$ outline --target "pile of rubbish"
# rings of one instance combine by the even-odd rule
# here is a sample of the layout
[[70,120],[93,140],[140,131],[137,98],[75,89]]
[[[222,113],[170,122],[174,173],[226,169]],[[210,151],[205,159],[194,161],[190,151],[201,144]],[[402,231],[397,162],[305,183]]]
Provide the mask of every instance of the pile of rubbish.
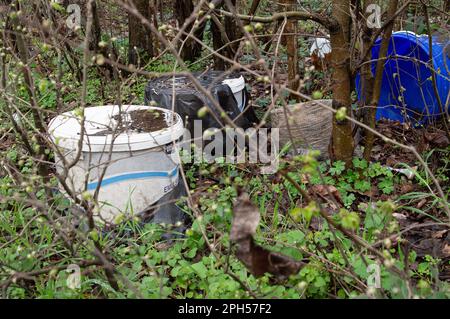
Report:
[[[238,127],[244,129],[252,127],[259,121],[249,103],[249,96],[243,76],[237,73],[230,74],[219,71],[207,71],[185,75],[157,78],[150,81],[145,90],[145,104],[153,106],[105,106],[87,109],[85,114],[87,126],[81,159],[69,172],[69,181],[81,195],[87,182],[89,193],[100,189],[99,200],[104,204],[100,209],[100,218],[111,223],[120,212],[134,214],[143,212],[153,222],[169,224],[184,224],[185,214],[177,205],[177,200],[187,195],[183,183],[179,183],[179,163],[172,147],[173,143],[183,138],[184,127],[195,137],[196,125],[201,122],[201,131],[212,128],[222,129],[227,125],[226,116]],[[411,32],[401,31],[393,33],[385,60],[381,95],[378,106],[377,119],[386,119],[417,124],[426,124],[449,112],[450,92],[449,70],[450,66],[450,44],[448,38],[433,37],[431,49],[427,36],[419,36]],[[281,144],[287,144],[293,137],[300,150],[306,150],[310,147],[321,150],[323,156],[327,156],[332,127],[332,112],[316,103],[331,105],[330,99],[296,105],[290,111],[297,125],[290,128],[283,111],[272,110],[272,126],[280,129]],[[50,125],[50,131],[54,139],[69,159],[77,148],[81,129],[79,118],[72,111],[54,118]],[[318,62],[329,58],[332,53],[329,40],[325,38],[316,38],[309,53]],[[114,163],[108,166],[103,177],[101,170],[105,165],[107,144],[115,143],[111,150]],[[374,75],[379,54],[381,38],[375,44],[372,51],[372,71]],[[364,98],[359,75],[355,81],[359,100]],[[57,157],[57,169],[64,170],[59,165],[62,161]],[[88,181],[82,180],[87,171],[90,175]],[[146,119],[153,119],[151,125],[145,125]],[[146,207],[155,207],[150,212]]]

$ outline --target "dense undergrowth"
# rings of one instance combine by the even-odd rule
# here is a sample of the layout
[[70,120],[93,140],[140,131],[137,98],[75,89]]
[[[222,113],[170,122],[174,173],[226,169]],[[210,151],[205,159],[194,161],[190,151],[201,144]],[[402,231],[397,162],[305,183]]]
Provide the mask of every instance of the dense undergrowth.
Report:
[[[377,163],[369,164],[355,157],[355,168],[347,171],[339,164],[318,163],[314,158],[301,158],[301,168],[292,170],[289,174],[307,191],[312,189],[322,195],[319,202],[331,211],[340,211],[332,217],[339,223],[382,251],[386,258],[380,269],[383,290],[363,290],[369,274],[367,266],[376,262],[374,256],[341,233],[332,230],[311,205],[305,205],[299,192],[288,182],[276,176],[254,176],[248,167],[228,164],[206,164],[192,167],[186,172],[200,216],[191,216],[193,221],[184,235],[173,229],[178,225],[143,224],[134,219],[125,221],[112,232],[89,233],[85,241],[79,243],[79,261],[91,258],[89,237],[96,236],[110,253],[122,282],[120,292],[113,291],[100,270],[89,269],[83,274],[81,288],[72,290],[67,287],[68,272],[52,270],[37,276],[37,280],[9,286],[5,292],[8,297],[73,298],[122,297],[173,298],[244,298],[254,296],[269,298],[332,297],[347,298],[370,294],[398,298],[407,297],[410,292],[401,276],[391,271],[394,265],[412,277],[414,297],[449,297],[449,285],[438,276],[448,269],[448,257],[435,258],[431,249],[428,254],[418,253],[412,248],[405,251],[406,236],[396,236],[405,226],[399,216],[425,216],[423,223],[445,224],[449,216],[426,213],[435,206],[440,207],[439,199],[431,198],[426,208],[416,209],[415,200],[430,196],[427,192],[428,182],[424,173],[419,170],[411,182]],[[77,262],[63,244],[58,234],[36,210],[21,202],[26,190],[15,189],[7,177],[2,177],[0,187],[2,195],[17,199],[1,204],[2,213],[0,223],[1,241],[0,258],[4,267],[8,265],[3,277],[15,271],[26,272],[57,265],[67,265]],[[262,245],[297,260],[305,260],[307,265],[296,275],[281,279],[270,275],[255,279],[234,256],[229,236],[233,207],[238,191],[245,189],[262,214],[256,240]],[[61,213],[61,208],[68,204],[61,196],[54,205],[60,209],[52,212],[62,227],[69,217]],[[400,195],[395,191],[405,183],[418,183],[418,190]],[[378,200],[368,200],[364,193],[370,189],[381,192]],[[21,171],[26,174],[31,170],[32,163],[24,161]],[[336,197],[323,188],[325,183],[337,190]],[[450,167],[445,167],[441,177],[446,178]],[[8,156],[15,161],[14,152],[10,151]],[[313,173],[317,165],[321,174]],[[443,155],[448,154],[448,150],[442,150]],[[185,206],[186,213],[191,214],[190,210]],[[288,170],[292,164],[285,164]],[[167,234],[173,234],[169,240]]]

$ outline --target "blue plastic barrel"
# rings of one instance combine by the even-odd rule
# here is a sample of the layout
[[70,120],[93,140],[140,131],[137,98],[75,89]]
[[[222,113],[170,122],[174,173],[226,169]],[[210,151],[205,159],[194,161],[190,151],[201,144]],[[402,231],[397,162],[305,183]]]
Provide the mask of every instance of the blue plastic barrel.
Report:
[[[449,77],[450,61],[450,40],[433,37],[433,66],[430,65],[429,39],[427,35],[419,36],[414,33],[406,31],[399,31],[392,34],[384,67],[381,94],[377,111],[377,120],[383,118],[403,122],[407,121],[416,124],[425,124],[443,115],[440,111],[439,103],[433,88],[432,77],[433,69],[436,75],[437,88],[443,107],[444,113],[449,111],[449,101],[450,81]],[[378,38],[372,50],[372,73],[375,74],[377,61],[382,40]],[[362,95],[360,82],[360,75],[358,74],[356,80],[356,86],[359,100]]]

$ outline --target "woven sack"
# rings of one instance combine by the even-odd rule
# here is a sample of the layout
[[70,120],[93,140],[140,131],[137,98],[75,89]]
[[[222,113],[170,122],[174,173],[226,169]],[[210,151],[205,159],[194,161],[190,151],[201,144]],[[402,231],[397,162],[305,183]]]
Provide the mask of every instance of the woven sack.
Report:
[[286,121],[286,117],[283,108],[274,109],[271,113],[271,118],[272,128],[279,128],[280,144],[280,150],[287,144],[291,142],[291,138],[289,132],[287,124],[288,123],[296,149],[299,154],[303,154],[309,150],[320,150],[322,158],[329,158],[328,148],[330,143],[332,132],[332,124],[333,112],[317,103],[320,102],[332,108],[332,100],[318,100],[288,106],[287,113],[289,122]]

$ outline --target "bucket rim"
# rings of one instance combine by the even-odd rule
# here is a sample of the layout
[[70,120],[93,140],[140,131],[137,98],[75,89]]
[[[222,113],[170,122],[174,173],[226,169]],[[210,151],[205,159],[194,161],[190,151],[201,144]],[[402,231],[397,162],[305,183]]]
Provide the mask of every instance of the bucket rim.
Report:
[[[174,121],[166,128],[151,132],[124,132],[118,135],[114,140],[114,144],[112,148],[112,152],[118,152],[135,151],[156,148],[177,141],[183,134],[184,130],[184,126],[180,115],[170,110],[157,107],[142,105],[121,105],[122,111],[127,112],[144,109],[161,111],[166,114],[166,122],[171,116]],[[98,135],[89,134],[106,128],[111,122],[111,118],[119,112],[119,105],[110,104],[85,108],[85,133],[82,145],[82,152],[109,152],[113,138],[112,134]],[[78,149],[81,129],[81,119],[75,115],[75,111],[70,111],[59,115],[52,119],[49,124],[49,131],[52,141],[59,147],[70,150]]]
[[229,86],[231,90],[234,94],[237,93],[241,92],[245,87],[245,80],[243,76],[242,75],[238,78],[232,78],[223,80],[222,83]]

